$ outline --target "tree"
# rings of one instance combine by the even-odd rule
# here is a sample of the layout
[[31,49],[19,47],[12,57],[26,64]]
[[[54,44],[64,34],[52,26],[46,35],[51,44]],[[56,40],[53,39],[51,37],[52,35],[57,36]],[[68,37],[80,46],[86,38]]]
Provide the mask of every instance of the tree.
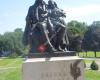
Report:
[[70,46],[69,44],[69,50],[80,51],[81,51],[81,45],[84,34],[85,33],[87,29],[87,25],[84,23],[76,21],[72,21],[68,23],[67,27],[68,27],[67,31],[68,33]]
[[1,34],[0,35],[0,56],[2,56],[3,52],[2,54],[3,47],[2,44],[3,46],[2,42],[3,42],[2,38],[3,38]]
[[83,36],[87,29],[87,24],[83,22],[84,23],[76,21],[72,21],[70,22],[69,22],[67,26],[68,28],[68,32],[73,35],[78,35]]
[[3,34],[5,35],[0,36],[1,37],[3,38],[0,38],[0,51],[3,52],[6,56],[9,55],[7,56],[14,54],[19,56],[23,54],[24,52],[25,47],[22,42],[23,32],[20,28],[17,28],[17,30],[16,28],[14,32],[7,32]]
[[92,26],[91,24],[84,36],[83,43],[83,47],[85,51],[94,51],[95,55],[96,58],[96,52],[99,51],[100,51],[100,22],[96,21],[92,23]]

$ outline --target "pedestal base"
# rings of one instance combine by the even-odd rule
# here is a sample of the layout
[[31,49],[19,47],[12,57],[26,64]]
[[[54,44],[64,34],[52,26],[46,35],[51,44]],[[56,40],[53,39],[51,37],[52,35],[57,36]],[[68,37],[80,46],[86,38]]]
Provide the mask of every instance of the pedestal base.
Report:
[[50,58],[39,58],[27,59],[23,64],[23,80],[84,80],[84,64],[82,60],[83,59],[81,59],[76,56],[72,56],[74,57],[53,57],[49,59]]
[[76,56],[76,52],[74,51],[65,51],[67,52],[58,51],[60,52],[56,51],[58,52],[54,52],[42,53],[30,53],[28,54],[28,58],[46,58],[57,57],[70,56]]

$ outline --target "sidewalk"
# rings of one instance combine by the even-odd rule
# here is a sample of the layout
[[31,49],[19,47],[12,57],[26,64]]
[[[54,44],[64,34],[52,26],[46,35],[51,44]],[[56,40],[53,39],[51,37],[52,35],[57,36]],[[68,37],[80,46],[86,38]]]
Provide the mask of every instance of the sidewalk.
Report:
[[100,60],[100,58],[83,58],[81,59],[90,60]]
[[97,63],[99,67],[99,72],[100,70],[100,58],[83,58],[81,59],[87,60],[91,60],[91,62],[90,63],[86,63],[86,69],[90,69],[90,66],[93,60],[95,60],[96,64]]

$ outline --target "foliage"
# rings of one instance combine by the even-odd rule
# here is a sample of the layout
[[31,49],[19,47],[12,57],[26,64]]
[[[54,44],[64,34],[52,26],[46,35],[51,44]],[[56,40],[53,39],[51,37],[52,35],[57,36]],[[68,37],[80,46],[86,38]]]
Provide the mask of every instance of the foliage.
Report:
[[92,70],[98,70],[98,68],[99,68],[97,63],[94,61],[92,61],[91,66],[90,66]]
[[76,21],[72,21],[67,24],[68,30],[69,35],[73,35],[74,36],[78,35],[83,36],[85,32],[87,29],[87,25],[84,23]]
[[87,29],[87,25],[84,23],[83,23],[76,21],[72,21],[68,23],[67,27],[69,28],[67,30],[68,34],[70,46],[69,44],[69,50],[80,51],[81,51],[81,47],[82,41],[84,34],[85,33]]
[[93,22],[91,26],[89,27],[84,36],[83,43],[83,49],[86,51],[94,51],[95,53],[95,58],[96,56],[96,52],[99,51],[100,51],[100,22]]
[[3,34],[5,35],[1,35],[0,38],[0,52],[1,52],[3,56],[13,56],[11,57],[15,56],[14,57],[18,55],[19,56],[25,53],[24,52],[25,47],[22,42],[23,31],[19,28],[17,28],[17,30],[16,28],[14,32],[7,32]]
[[[79,56],[81,57],[85,57],[92,58],[95,56],[93,51],[90,51],[86,52],[80,52]],[[99,59],[100,57],[100,52],[97,52],[96,54]]]
[[11,55],[10,53],[8,57],[11,58],[17,58],[18,56],[19,55],[15,53],[11,53]]
[[89,70],[85,70],[85,79],[83,80],[100,80],[100,72],[99,71]]

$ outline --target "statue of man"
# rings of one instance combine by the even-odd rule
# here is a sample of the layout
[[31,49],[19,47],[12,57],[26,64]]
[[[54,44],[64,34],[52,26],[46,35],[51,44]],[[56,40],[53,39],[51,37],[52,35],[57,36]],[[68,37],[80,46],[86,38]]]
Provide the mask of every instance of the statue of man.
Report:
[[66,17],[65,12],[64,14],[63,10],[59,9],[57,6],[56,2],[52,1],[54,0],[49,0],[48,3],[48,10],[49,14],[48,12],[52,25],[53,23],[53,27],[55,31],[55,34],[52,34],[56,36],[53,38],[51,43],[52,43],[55,48],[56,49],[58,50],[56,51],[65,51],[68,49],[66,48],[69,43],[68,38],[66,32],[66,24],[63,18]]
[[[30,7],[26,18],[26,26],[24,34],[24,39],[23,40],[25,45],[28,45],[29,43],[30,47],[30,53],[36,53],[41,52],[39,50],[41,49],[41,45],[44,46],[48,47],[49,46],[50,49],[53,50],[54,50],[54,49],[51,43],[50,42],[48,35],[47,24],[47,12],[46,3],[42,0],[36,0],[34,5]],[[47,45],[48,43],[48,46]]]

